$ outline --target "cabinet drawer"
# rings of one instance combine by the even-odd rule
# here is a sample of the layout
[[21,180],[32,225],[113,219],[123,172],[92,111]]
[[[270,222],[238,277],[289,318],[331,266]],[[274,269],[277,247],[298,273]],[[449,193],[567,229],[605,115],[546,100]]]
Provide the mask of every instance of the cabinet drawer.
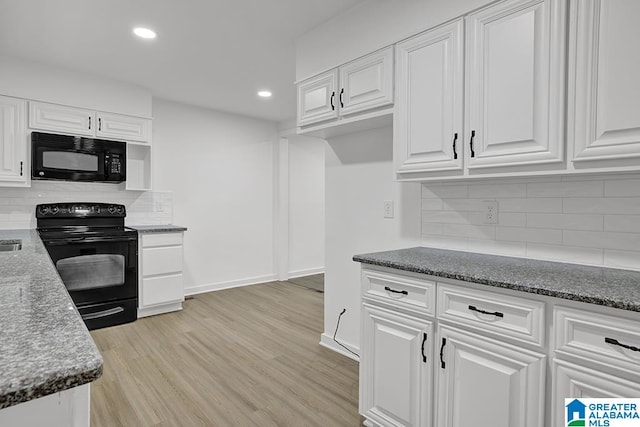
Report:
[[184,296],[182,277],[182,274],[148,278],[143,279],[142,287],[141,304],[142,306],[146,306],[182,300]]
[[556,307],[554,312],[555,334],[555,345],[556,353],[574,355],[594,361],[616,368],[628,369],[637,373],[640,368],[640,322],[610,315],[562,307]]
[[172,246],[173,245],[182,245],[183,235],[180,231],[176,233],[162,233],[142,234],[142,247]]
[[172,246],[170,247],[146,248],[142,250],[142,273],[144,277],[149,276],[182,272],[183,257],[182,246]]
[[416,278],[409,276],[390,274],[377,271],[364,269],[362,272],[363,295],[402,307],[407,307],[415,309],[419,309],[426,314],[435,315],[435,283],[431,281]]
[[544,346],[544,323],[545,303],[541,302],[492,292],[438,283],[438,318],[442,320],[448,320],[478,328],[484,331],[513,338],[517,340]]

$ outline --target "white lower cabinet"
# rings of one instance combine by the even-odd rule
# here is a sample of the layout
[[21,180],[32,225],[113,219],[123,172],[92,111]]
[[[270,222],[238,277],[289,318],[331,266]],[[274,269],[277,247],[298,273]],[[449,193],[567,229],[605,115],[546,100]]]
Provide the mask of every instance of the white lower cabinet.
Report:
[[139,298],[138,317],[143,317],[181,309],[184,298],[184,292],[182,271],[183,267],[183,232],[172,232],[170,233],[158,233],[140,234],[139,245]]
[[436,400],[436,426],[443,427],[489,426],[494,427],[544,427],[544,398],[546,363],[545,355],[526,350],[492,339],[444,325],[439,325],[436,343],[438,354],[436,381],[437,385]]
[[363,327],[367,332],[363,338],[363,354],[360,360],[360,377],[370,379],[360,383],[360,412],[369,420],[369,425],[382,426],[422,426],[431,424],[431,390],[433,361],[432,357],[433,323],[417,317],[397,313],[382,306],[365,302],[362,308],[362,317]]

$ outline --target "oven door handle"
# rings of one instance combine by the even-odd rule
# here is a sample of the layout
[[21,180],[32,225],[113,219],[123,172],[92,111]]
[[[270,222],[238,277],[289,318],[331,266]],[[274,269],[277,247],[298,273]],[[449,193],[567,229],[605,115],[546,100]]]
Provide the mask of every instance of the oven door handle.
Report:
[[117,307],[93,313],[82,314],[81,317],[85,320],[90,320],[105,317],[114,315],[120,313],[124,311],[124,308],[120,307]]
[[43,243],[48,246],[60,246],[77,243],[86,243],[115,242],[121,242],[137,240],[137,236],[125,237],[119,236],[115,237],[102,236],[98,237],[87,237],[67,239],[43,240]]

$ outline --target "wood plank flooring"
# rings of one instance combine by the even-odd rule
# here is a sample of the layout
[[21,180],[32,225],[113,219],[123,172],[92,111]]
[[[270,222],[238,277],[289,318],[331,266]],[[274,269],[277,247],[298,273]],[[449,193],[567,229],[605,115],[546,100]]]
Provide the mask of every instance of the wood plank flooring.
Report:
[[186,301],[183,311],[140,319],[130,324],[92,331],[92,335],[104,358],[104,375],[91,385],[91,427],[145,426],[361,426],[358,408],[358,363],[318,345],[323,325],[323,294],[288,282],[274,282],[198,295]]

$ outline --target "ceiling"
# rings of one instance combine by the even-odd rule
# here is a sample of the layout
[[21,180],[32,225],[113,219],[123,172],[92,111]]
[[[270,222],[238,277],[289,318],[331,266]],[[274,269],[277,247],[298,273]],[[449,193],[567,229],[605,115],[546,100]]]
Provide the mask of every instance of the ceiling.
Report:
[[[0,0],[0,54],[49,64],[143,86],[150,90],[154,96],[199,106],[275,121],[284,121],[295,117],[295,39],[306,32],[362,0],[102,0]],[[140,39],[131,34],[133,26],[146,26],[156,31],[159,37],[151,41]],[[268,89],[274,93],[270,99],[258,98],[257,91],[261,89]]]

